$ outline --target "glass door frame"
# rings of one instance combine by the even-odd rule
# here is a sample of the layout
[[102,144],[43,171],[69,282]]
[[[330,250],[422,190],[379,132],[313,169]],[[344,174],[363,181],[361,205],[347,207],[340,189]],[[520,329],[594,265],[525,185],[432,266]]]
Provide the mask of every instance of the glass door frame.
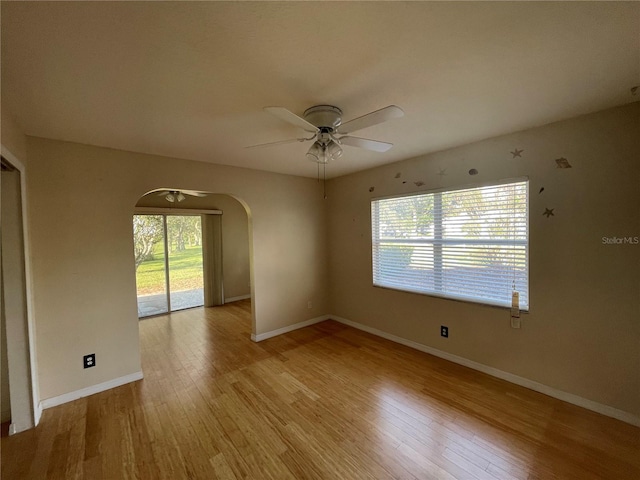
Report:
[[165,291],[167,310],[167,314],[172,312],[171,304],[170,285],[169,257],[168,228],[167,224],[167,220],[168,214],[159,214],[162,216],[163,232],[164,255],[165,283]]

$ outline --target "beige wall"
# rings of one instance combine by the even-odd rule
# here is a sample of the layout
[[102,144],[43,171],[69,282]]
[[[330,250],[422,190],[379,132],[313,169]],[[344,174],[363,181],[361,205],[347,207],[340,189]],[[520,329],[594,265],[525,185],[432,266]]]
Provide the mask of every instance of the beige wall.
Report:
[[224,294],[225,299],[250,295],[250,272],[248,218],[245,209],[241,203],[228,195],[210,194],[205,197],[197,197],[187,196],[185,200],[178,205],[169,203],[163,198],[154,193],[141,198],[136,205],[142,207],[152,207],[169,208],[173,206],[177,208],[214,209],[222,211],[223,276]]
[[17,124],[14,118],[8,109],[3,106],[0,110],[1,115],[0,134],[0,142],[6,148],[25,165],[27,164],[26,151],[26,138],[23,132]]
[[[253,255],[252,290],[255,319],[254,332],[260,334],[324,314],[329,310],[325,290],[327,281],[325,214],[321,186],[311,179],[276,174],[28,137],[29,172],[28,191],[34,294],[34,315],[36,326],[41,399],[45,399],[140,371],[131,216],[139,197],[152,189],[168,186],[234,195],[246,204],[250,213],[250,246]],[[82,355],[96,352],[96,367],[82,370]],[[306,308],[311,299],[314,309]]]
[[243,206],[232,198],[218,195],[214,200],[218,209],[223,210],[222,223],[223,255],[223,273],[224,295],[225,299],[249,295],[251,290],[250,279],[248,218]]
[[[329,232],[331,313],[456,355],[640,416],[640,245],[602,245],[602,237],[640,236],[640,102],[635,104],[457,148],[331,180],[329,184]],[[508,310],[371,287],[370,198],[519,177],[530,177],[530,313],[524,316],[521,329],[511,329]],[[554,159],[566,157],[574,168],[558,170]],[[449,325],[449,339],[439,337],[440,325]],[[512,158],[510,151],[523,148],[522,158]],[[543,217],[544,208],[554,208],[554,217]],[[474,167],[480,174],[472,177],[467,172]],[[419,188],[413,182],[425,182]],[[437,174],[444,168],[446,175]]]

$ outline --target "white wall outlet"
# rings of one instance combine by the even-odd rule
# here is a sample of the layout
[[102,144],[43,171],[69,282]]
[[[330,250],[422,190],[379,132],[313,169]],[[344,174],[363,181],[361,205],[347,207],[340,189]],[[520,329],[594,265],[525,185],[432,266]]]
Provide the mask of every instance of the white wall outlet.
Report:
[[312,307],[312,301],[308,301],[308,309],[311,309]]
[[511,317],[511,327],[514,328],[518,329],[521,328],[521,318],[519,317]]

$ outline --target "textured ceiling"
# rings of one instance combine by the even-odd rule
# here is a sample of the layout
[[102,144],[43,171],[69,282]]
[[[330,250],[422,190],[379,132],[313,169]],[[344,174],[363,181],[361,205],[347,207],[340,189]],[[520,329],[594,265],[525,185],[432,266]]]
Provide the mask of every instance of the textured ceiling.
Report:
[[361,131],[356,135],[395,143],[390,152],[376,153],[345,146],[344,156],[327,167],[327,176],[332,177],[638,100],[629,90],[640,82],[640,4],[615,2],[560,3],[356,2],[80,2],[58,3],[2,2],[2,105],[9,108],[26,134],[122,149],[306,176],[316,176],[316,164],[304,160],[308,144],[292,144],[251,151],[243,146],[297,137],[297,129],[261,111],[263,106],[283,106],[300,115],[310,105],[329,104],[343,108],[345,121],[393,103],[405,109],[405,117]]

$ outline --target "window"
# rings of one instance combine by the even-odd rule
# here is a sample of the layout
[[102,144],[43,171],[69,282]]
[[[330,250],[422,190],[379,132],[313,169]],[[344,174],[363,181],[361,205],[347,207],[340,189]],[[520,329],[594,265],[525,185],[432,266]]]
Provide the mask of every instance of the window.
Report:
[[373,284],[382,287],[501,306],[510,307],[514,283],[520,295],[520,310],[528,310],[528,180],[510,183],[427,193],[372,201],[372,238]]

